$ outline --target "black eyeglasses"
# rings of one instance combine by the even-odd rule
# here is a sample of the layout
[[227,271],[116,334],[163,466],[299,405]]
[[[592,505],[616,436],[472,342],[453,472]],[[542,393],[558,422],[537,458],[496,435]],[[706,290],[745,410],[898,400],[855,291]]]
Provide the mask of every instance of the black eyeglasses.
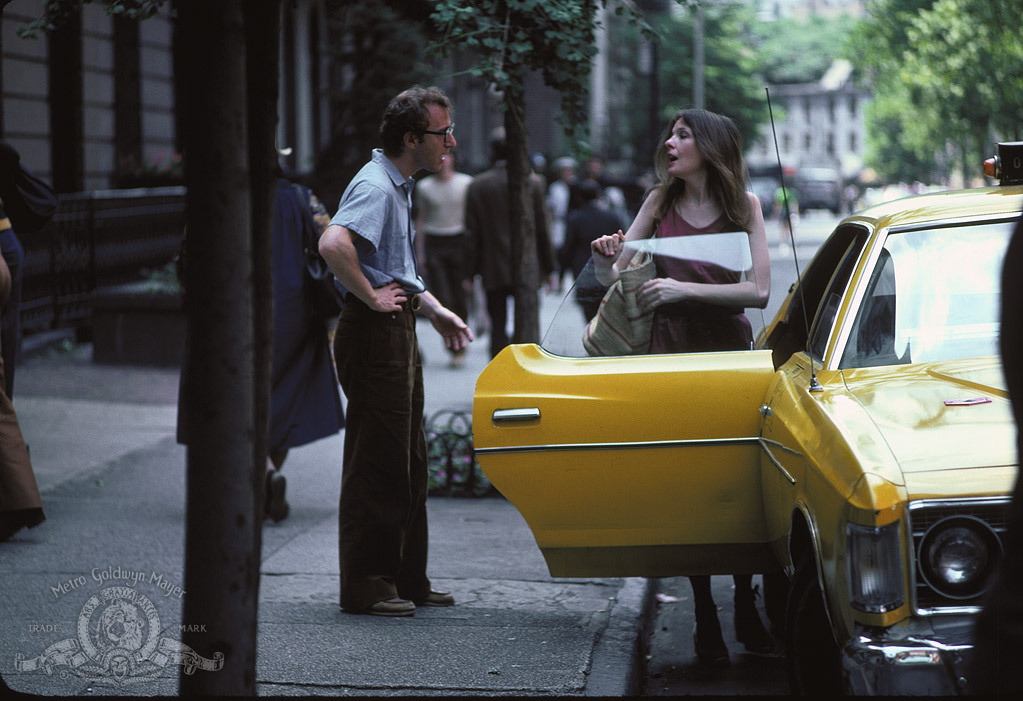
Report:
[[443,136],[445,140],[446,140],[452,137],[455,126],[453,122],[451,125],[442,130],[424,130],[423,133],[436,135]]

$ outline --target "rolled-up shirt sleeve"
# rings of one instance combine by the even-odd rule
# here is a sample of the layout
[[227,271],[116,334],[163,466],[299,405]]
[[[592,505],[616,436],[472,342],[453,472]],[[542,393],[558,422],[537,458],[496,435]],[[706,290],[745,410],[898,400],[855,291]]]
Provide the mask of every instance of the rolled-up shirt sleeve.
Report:
[[388,216],[387,195],[371,183],[363,181],[355,184],[342,200],[337,212],[330,223],[342,226],[356,234],[353,240],[360,263],[360,268],[373,287],[379,287],[391,282],[395,278],[377,266],[377,259]]
[[364,181],[355,184],[343,199],[337,212],[330,222],[347,228],[369,244],[371,253],[379,248],[387,217],[387,195],[372,184]]

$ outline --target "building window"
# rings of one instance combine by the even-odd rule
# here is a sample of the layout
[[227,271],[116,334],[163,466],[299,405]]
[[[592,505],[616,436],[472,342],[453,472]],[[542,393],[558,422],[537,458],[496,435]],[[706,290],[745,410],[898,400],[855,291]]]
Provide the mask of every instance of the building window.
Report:
[[827,135],[826,144],[826,152],[830,155],[834,155],[835,151],[835,143],[834,134],[829,132]]
[[117,181],[122,174],[139,171],[142,166],[142,116],[139,37],[138,21],[118,16],[113,20],[114,54],[114,81],[115,101],[114,105],[115,187],[121,186]]
[[856,153],[858,150],[858,143],[857,134],[854,132],[849,132],[849,148],[850,152]]
[[804,136],[804,151],[808,152],[811,150],[812,142],[812,136],[810,132],[806,132]]
[[83,90],[82,65],[82,29],[81,8],[75,8],[63,22],[47,34],[49,62],[49,110],[51,134],[51,163],[53,188],[59,193],[81,191],[84,181]]

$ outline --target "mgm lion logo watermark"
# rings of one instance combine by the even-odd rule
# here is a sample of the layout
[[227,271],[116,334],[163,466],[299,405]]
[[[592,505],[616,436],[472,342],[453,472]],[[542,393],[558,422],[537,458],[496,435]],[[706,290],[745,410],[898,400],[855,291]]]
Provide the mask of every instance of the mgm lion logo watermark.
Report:
[[90,679],[106,678],[121,684],[153,680],[158,678],[167,665],[181,665],[186,674],[193,674],[196,670],[217,671],[223,667],[224,655],[219,651],[210,659],[202,657],[188,646],[176,640],[162,636],[163,631],[157,609],[149,598],[130,586],[111,586],[90,597],[82,609],[77,622],[77,638],[69,638],[50,645],[37,657],[27,660],[23,654],[15,655],[15,667],[18,672],[32,672],[40,670],[51,675],[55,670],[65,677],[71,674]]

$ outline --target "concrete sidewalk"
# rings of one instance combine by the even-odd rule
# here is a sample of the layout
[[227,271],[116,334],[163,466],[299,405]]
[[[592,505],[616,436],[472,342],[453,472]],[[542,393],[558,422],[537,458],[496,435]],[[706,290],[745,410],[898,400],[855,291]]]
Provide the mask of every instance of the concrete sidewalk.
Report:
[[[292,513],[283,523],[264,525],[257,674],[260,695],[629,695],[639,691],[639,650],[647,593],[645,579],[552,579],[528,528],[515,509],[502,498],[430,498],[431,577],[439,588],[452,590],[458,603],[451,609],[420,609],[411,620],[348,615],[338,609],[337,504],[343,434],[293,450],[285,467]],[[48,521],[0,545],[0,674],[14,690],[47,695],[107,694],[142,695],[176,694],[180,665],[157,653],[175,648],[181,638],[185,450],[175,442],[177,370],[93,365],[90,346],[41,349],[18,368],[15,404],[42,491]],[[421,328],[428,415],[443,409],[469,409],[476,377],[488,359],[485,338],[476,341],[462,369],[451,369],[437,335],[424,321]],[[116,660],[116,650],[155,652],[152,660],[141,654]]]

